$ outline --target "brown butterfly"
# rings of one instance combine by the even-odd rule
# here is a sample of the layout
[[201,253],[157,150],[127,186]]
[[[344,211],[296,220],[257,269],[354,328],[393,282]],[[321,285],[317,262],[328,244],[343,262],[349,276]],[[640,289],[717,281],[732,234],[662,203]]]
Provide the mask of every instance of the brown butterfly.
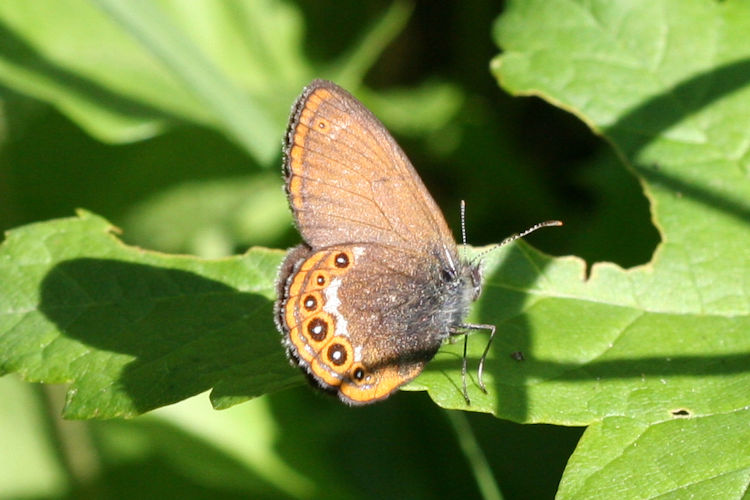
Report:
[[[460,259],[456,243],[440,211],[405,154],[379,120],[347,91],[329,81],[315,80],[306,87],[293,107],[285,142],[283,168],[289,202],[304,243],[290,250],[281,266],[277,284],[276,322],[291,361],[303,368],[315,384],[354,406],[384,399],[419,374],[447,338],[480,328],[490,331],[490,338],[479,365],[478,382],[483,391],[482,370],[496,328],[492,325],[467,324],[463,321],[481,290],[480,264]],[[551,220],[505,240],[511,241],[545,225],[560,225]],[[464,344],[464,398],[469,402],[465,380],[467,348]]]

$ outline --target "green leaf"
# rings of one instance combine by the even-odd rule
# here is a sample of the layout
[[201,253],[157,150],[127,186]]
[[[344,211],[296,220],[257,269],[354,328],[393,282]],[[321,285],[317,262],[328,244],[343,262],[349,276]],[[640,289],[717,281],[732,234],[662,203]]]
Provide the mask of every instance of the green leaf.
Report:
[[406,2],[396,2],[376,19],[362,38],[333,63],[310,64],[304,56],[303,17],[297,6],[278,0],[215,2],[192,2],[189,9],[179,0],[142,1],[98,0],[91,2],[84,0],[8,0],[0,3],[0,84],[52,104],[100,140],[112,142],[130,142],[152,137],[183,121],[217,129],[238,143],[261,165],[274,164],[291,103],[304,84],[316,77],[341,77],[353,91],[387,44],[400,32],[412,11]]
[[189,88],[197,99],[208,106],[230,137],[234,138],[264,164],[275,157],[277,151],[273,144],[277,134],[276,127],[259,99],[247,98],[234,83],[230,82],[219,70],[171,21],[153,2],[138,0],[96,0],[96,3],[168,68],[175,77]]
[[[503,295],[503,307],[491,311],[481,307],[480,321],[498,324],[498,342],[488,363],[490,394],[486,397],[472,385],[472,401],[484,411],[522,421],[590,426],[562,479],[560,498],[685,497],[742,497],[750,480],[750,411],[750,258],[750,164],[747,148],[750,125],[750,46],[746,43],[750,22],[750,7],[747,3],[680,0],[609,2],[531,0],[512,2],[496,24],[495,39],[503,51],[491,66],[502,87],[517,95],[536,95],[574,113],[610,143],[626,166],[641,180],[662,240],[649,264],[628,270],[606,263],[593,264],[589,273],[577,259],[550,259],[527,250],[513,262],[490,267],[489,293]],[[434,387],[440,377],[456,385],[457,372],[431,372],[419,381]],[[448,407],[461,407],[461,399],[432,388],[433,397]],[[507,357],[511,351],[523,351],[526,361],[516,362]],[[507,287],[506,272],[517,276],[517,287]]]
[[[747,424],[748,409],[735,412],[651,423],[624,417],[608,417],[588,427],[568,465],[566,479],[558,492],[558,498],[742,498],[750,481],[750,470],[746,458],[750,450],[750,428]],[[742,453],[734,453],[730,449],[736,446]],[[634,473],[634,464],[638,464],[638,473]]]
[[282,252],[254,248],[242,257],[210,260],[160,254],[122,245],[112,234],[113,228],[103,219],[81,211],[78,218],[35,224],[9,232],[0,250],[0,372],[19,372],[26,380],[50,383],[71,382],[64,414],[67,418],[88,418],[138,414],[214,388],[213,398],[244,399],[300,383],[300,373],[288,366],[272,321],[273,280]]

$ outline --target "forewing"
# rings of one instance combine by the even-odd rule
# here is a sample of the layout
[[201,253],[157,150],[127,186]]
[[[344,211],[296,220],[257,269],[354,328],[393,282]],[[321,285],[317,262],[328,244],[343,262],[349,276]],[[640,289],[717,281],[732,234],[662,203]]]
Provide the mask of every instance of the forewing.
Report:
[[349,242],[370,243],[400,247],[412,252],[429,243],[455,246],[452,235],[440,211],[402,150],[377,118],[349,93],[331,82],[316,79],[303,92],[295,104],[286,138],[284,165],[287,192],[296,222],[304,240],[315,249]]

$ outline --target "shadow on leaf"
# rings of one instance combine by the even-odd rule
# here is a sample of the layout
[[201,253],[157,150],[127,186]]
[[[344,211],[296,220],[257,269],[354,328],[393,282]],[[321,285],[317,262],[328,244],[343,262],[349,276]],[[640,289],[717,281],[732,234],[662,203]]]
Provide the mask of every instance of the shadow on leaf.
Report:
[[[623,116],[605,130],[607,136],[611,136],[613,145],[621,149],[622,153],[629,158],[636,158],[648,145],[674,126],[720,100],[746,87],[750,79],[750,59],[742,59],[715,68],[685,80],[644,102]],[[744,223],[750,220],[750,206],[745,199],[730,197],[728,192],[707,185],[689,181],[687,177],[663,169],[658,165],[648,165],[636,160],[634,168],[652,184],[664,186],[682,195],[688,196],[713,209],[718,209]],[[743,171],[738,171],[740,178],[746,174],[747,164]],[[742,160],[737,158],[736,162],[741,164]]]
[[72,418],[107,417],[136,414],[179,401],[212,388],[237,397],[251,397],[299,384],[300,376],[287,364],[272,322],[272,302],[262,295],[240,292],[226,285],[189,272],[112,260],[83,258],[60,263],[48,273],[41,286],[41,311],[56,324],[62,336],[80,343],[88,350],[74,350],[64,363],[67,367],[66,377],[73,381],[65,414]]

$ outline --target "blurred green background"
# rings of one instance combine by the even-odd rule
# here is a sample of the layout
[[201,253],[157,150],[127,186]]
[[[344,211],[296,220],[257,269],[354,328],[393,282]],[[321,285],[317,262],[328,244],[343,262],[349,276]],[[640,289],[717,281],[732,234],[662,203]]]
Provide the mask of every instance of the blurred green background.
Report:
[[[0,222],[2,229],[73,214],[78,206],[100,214],[122,229],[125,242],[151,249],[211,257],[240,253],[254,244],[283,249],[299,241],[281,189],[280,148],[289,106],[312,77],[332,78],[361,98],[397,137],[458,235],[460,199],[467,201],[466,227],[471,245],[488,245],[544,219],[562,219],[566,227],[533,235],[532,244],[554,255],[575,254],[591,262],[606,260],[629,266],[647,262],[658,240],[641,188],[605,144],[572,116],[538,99],[507,96],[489,73],[489,60],[501,50],[491,42],[492,23],[502,14],[503,2],[261,1],[141,2],[55,0],[34,2],[6,1],[0,7]],[[130,421],[64,422],[57,417],[64,402],[64,387],[25,385],[16,375],[0,378],[0,471],[0,498],[296,498],[472,498],[480,495],[481,467],[462,450],[459,438],[472,437],[484,453],[491,472],[506,498],[551,498],[581,430],[504,422],[487,415],[461,413],[452,418],[421,393],[401,393],[373,407],[350,409],[305,387],[267,396],[219,413],[211,409],[205,395]],[[147,21],[153,7],[185,38],[203,54],[221,79],[267,118],[233,122],[221,115],[222,83],[207,84],[217,98],[202,93],[202,66],[185,69],[165,52],[171,42],[149,38]],[[169,89],[175,82],[194,102]],[[132,10],[135,20],[123,16],[122,6]],[[171,33],[161,22],[155,32]]]

